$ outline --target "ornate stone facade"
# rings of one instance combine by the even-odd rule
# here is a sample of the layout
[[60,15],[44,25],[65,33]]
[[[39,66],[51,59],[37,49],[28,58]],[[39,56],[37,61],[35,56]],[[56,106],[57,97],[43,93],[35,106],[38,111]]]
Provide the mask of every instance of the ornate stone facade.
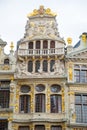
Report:
[[28,20],[25,27],[25,32],[24,36],[17,44],[17,49],[14,55],[13,47],[14,47],[12,42],[10,48],[11,46],[10,54],[6,55],[4,52],[4,48],[7,43],[0,39],[0,94],[0,129],[3,130],[41,130],[39,129],[46,130],[86,130],[87,128],[87,69],[87,47],[86,49],[87,41],[87,33],[83,33],[80,37],[80,41],[73,47],[71,43],[73,39],[69,38],[67,40],[69,44],[66,46],[65,41],[60,37],[57,26],[56,18],[56,14],[52,12],[49,8],[45,9],[44,6],[40,6],[40,8],[35,10],[28,15]]

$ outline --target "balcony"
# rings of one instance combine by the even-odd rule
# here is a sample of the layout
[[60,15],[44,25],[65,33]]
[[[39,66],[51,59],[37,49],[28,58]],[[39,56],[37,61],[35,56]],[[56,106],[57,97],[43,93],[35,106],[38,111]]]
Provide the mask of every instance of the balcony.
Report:
[[43,55],[41,56],[50,55],[59,55],[64,54],[64,48],[53,48],[49,49],[19,49],[18,51],[18,55],[21,56],[36,56]]

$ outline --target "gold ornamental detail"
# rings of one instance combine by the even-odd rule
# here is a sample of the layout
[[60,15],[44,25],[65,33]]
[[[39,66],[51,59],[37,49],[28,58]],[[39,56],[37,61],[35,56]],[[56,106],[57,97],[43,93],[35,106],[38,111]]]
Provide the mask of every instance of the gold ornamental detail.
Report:
[[37,16],[38,15],[42,17],[45,15],[56,16],[56,13],[52,12],[50,8],[45,9],[43,5],[41,5],[39,9],[34,9],[32,13],[28,14],[27,17]]

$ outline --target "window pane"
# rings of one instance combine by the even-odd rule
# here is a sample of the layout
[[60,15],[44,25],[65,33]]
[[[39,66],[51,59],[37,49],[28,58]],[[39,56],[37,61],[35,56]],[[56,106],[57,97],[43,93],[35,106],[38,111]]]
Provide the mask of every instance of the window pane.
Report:
[[87,95],[83,95],[82,98],[82,100],[83,104],[87,104]]
[[36,41],[36,49],[40,49],[40,41]]
[[29,49],[33,49],[33,42],[29,42]]
[[52,85],[51,87],[51,91],[54,92],[58,92],[62,89],[61,88],[60,86],[55,84],[56,85]]
[[74,70],[74,74],[75,82],[80,82],[80,70]]
[[83,122],[86,123],[87,123],[87,105],[83,105]]
[[35,97],[35,111],[38,112],[45,112],[45,95],[43,94],[36,94]]
[[83,123],[87,123],[87,95],[83,94],[80,94],[75,96],[76,97],[75,100],[75,104],[76,118],[76,122]]
[[82,122],[82,118],[81,111],[81,105],[75,105],[76,117],[76,122]]
[[44,40],[46,41],[43,41],[43,49],[47,49],[48,47],[48,41]]
[[51,126],[51,130],[62,130],[62,127],[60,126]]
[[26,113],[30,112],[30,96],[28,95],[21,95],[20,98],[20,112],[22,113]]
[[34,62],[30,61],[28,63],[28,72],[32,72],[33,70],[33,63]]
[[5,120],[0,120],[0,130],[8,130],[8,122]]
[[49,61],[45,60],[43,62],[43,71],[46,72],[48,71],[48,62]]
[[51,95],[51,100],[50,98],[51,102],[51,113],[60,113],[62,110],[62,106],[61,103],[62,105],[61,101],[62,103],[61,96],[62,95]]
[[36,125],[35,128],[35,130],[45,130],[45,126],[43,125]]
[[9,108],[9,104],[10,96],[10,91],[8,90],[0,90],[0,108]]
[[81,95],[76,95],[75,98],[75,102],[76,104],[80,104],[81,102]]
[[51,41],[50,46],[50,48],[55,48],[55,41]]
[[22,85],[21,88],[21,92],[24,93],[28,93],[30,90],[30,86],[26,85]]
[[80,70],[80,81],[83,82],[87,82],[87,71],[86,70],[82,70],[81,72]]
[[55,60],[51,60],[50,63],[50,71],[53,72],[54,71],[53,67],[55,63]]
[[45,90],[45,86],[41,84],[40,84],[36,86],[36,90],[37,92],[41,92]]
[[38,70],[40,67],[40,61],[38,59],[35,64],[35,72],[38,72]]
[[30,126],[19,126],[19,130],[30,130],[29,127]]

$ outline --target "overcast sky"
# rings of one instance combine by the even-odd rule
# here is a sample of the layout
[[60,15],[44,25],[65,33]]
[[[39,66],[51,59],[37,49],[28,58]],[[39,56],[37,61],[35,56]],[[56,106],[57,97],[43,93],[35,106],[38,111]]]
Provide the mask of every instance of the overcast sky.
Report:
[[57,13],[58,14],[56,19],[57,19],[58,26],[58,30],[60,34],[61,37],[65,37],[64,38],[66,42],[67,37],[72,37],[73,41],[73,45],[78,42],[79,38],[79,37],[83,32],[87,32],[87,0],[0,0],[0,36],[5,42],[6,40],[8,44],[5,49],[5,52],[8,53],[10,42],[13,41],[15,45],[15,49],[16,49],[16,45],[17,41],[19,41],[24,35],[25,31],[25,27],[27,19],[27,14],[32,12],[34,8],[38,9],[40,5],[44,5],[45,8],[51,8],[52,11]]

